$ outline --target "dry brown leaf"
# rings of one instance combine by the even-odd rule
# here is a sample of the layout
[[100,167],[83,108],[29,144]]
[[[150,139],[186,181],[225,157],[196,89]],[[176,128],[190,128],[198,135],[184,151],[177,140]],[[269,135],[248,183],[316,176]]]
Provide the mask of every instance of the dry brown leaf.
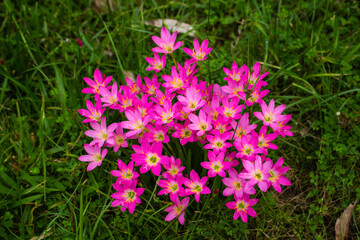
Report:
[[340,218],[337,219],[335,226],[335,239],[338,240],[342,240],[347,239],[352,215],[353,210],[355,207],[358,201],[357,199],[354,204],[350,204],[344,211]]
[[186,33],[190,32],[189,35],[190,36],[194,37],[195,35],[194,31],[192,26],[186,23],[180,22],[174,19],[155,19],[153,20],[144,21],[146,25],[154,26],[160,28],[166,25],[170,31],[176,31],[180,33]]
[[135,77],[135,76],[132,72],[128,71],[124,71],[125,77],[129,78],[130,79],[134,82],[136,82]]
[[106,2],[109,2],[109,6],[111,11],[114,11],[116,8],[115,0],[94,0],[92,8],[96,11],[101,14],[105,14],[108,13],[109,8],[108,7],[108,3]]
[[53,234],[53,232],[48,232],[52,229],[50,227],[48,230],[47,228],[46,234],[44,234],[39,237],[40,236],[35,236],[30,239],[31,240],[41,240],[46,238]]

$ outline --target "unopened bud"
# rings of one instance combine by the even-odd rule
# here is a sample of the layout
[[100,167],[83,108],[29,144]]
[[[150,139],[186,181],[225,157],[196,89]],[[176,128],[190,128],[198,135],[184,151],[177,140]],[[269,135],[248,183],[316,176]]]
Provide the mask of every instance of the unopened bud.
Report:
[[80,38],[77,38],[78,43],[81,49],[83,46],[82,42]]

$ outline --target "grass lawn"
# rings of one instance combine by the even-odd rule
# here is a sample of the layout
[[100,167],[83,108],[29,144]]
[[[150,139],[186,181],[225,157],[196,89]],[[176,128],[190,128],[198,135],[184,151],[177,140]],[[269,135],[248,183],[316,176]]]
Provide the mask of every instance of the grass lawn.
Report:
[[[85,1],[57,0],[30,1],[20,0],[3,0],[0,5],[0,239],[248,239],[335,239],[335,223],[346,208],[360,198],[360,7],[357,1],[320,0],[308,1],[227,1],[223,0],[201,1],[155,1],[89,0]],[[153,74],[144,70],[149,66],[144,57],[154,57],[151,50],[154,46],[151,36],[160,35],[160,28],[151,25],[148,21],[157,19],[173,19],[190,25],[194,30],[186,33],[178,33],[178,39],[191,49],[194,36],[202,41],[208,39],[213,50],[204,65],[204,81],[225,85],[223,67],[230,68],[233,61],[251,66],[258,61],[269,74],[266,78],[270,92],[265,100],[275,99],[277,104],[287,104],[286,114],[292,114],[293,137],[275,139],[280,150],[268,152],[271,159],[284,158],[284,165],[291,167],[285,176],[293,183],[280,194],[273,190],[255,194],[259,201],[254,207],[258,216],[245,223],[233,220],[234,211],[224,205],[230,199],[221,195],[224,187],[219,178],[211,179],[210,187],[220,190],[217,194],[202,196],[199,203],[194,202],[187,208],[184,226],[176,220],[166,222],[164,209],[170,205],[169,197],[152,195],[157,178],[151,175],[145,176],[142,183],[148,188],[141,197],[142,204],[137,206],[134,214],[111,207],[114,177],[109,172],[117,168],[116,159],[130,159],[132,148],[109,154],[101,166],[90,172],[85,171],[87,164],[79,161],[77,157],[86,154],[82,145],[90,140],[84,133],[90,127],[82,123],[83,117],[77,113],[90,97],[80,92],[86,85],[82,77],[92,78],[96,67],[122,85],[129,73],[149,77]],[[348,239],[360,239],[360,204],[352,212]],[[204,159],[202,152],[188,151],[187,159]],[[78,37],[83,42],[81,48],[77,41]],[[179,54],[181,60],[185,60],[185,54]]]

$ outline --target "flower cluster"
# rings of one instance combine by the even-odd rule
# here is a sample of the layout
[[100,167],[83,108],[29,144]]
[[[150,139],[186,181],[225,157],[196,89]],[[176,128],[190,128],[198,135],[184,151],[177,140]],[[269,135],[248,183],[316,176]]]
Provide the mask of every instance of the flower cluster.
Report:
[[[154,58],[147,57],[146,61],[151,65],[145,70],[155,72],[151,78],[138,76],[136,81],[126,78],[126,85],[118,86],[116,81],[111,84],[112,77],[104,76],[97,68],[94,73],[94,79],[84,78],[89,87],[83,89],[83,93],[94,95],[95,104],[90,101],[86,101],[87,109],[80,109],[79,113],[85,117],[84,123],[89,123],[92,128],[84,133],[93,139],[90,143],[83,146],[89,155],[80,156],[78,160],[90,162],[88,172],[100,166],[109,149],[117,150],[130,146],[133,151],[126,163],[118,158],[118,169],[110,172],[117,179],[113,186],[116,191],[111,196],[114,200],[111,205],[121,207],[121,211],[129,210],[132,214],[137,204],[141,203],[140,197],[145,189],[137,187],[142,175],[148,172],[160,177],[158,184],[161,189],[157,195],[168,195],[173,204],[164,210],[169,213],[164,220],[169,221],[175,218],[183,225],[185,212],[192,194],[198,203],[201,196],[212,193],[207,184],[208,180],[219,175],[224,185],[223,196],[233,196],[234,201],[227,202],[226,207],[235,210],[234,221],[240,216],[243,221],[247,223],[247,215],[256,217],[256,212],[252,207],[259,199],[249,198],[258,190],[265,192],[272,186],[276,191],[281,192],[281,185],[290,185],[290,181],[282,175],[290,169],[284,166],[282,157],[275,163],[267,156],[269,149],[279,148],[272,142],[279,136],[292,136],[291,127],[287,125],[292,115],[283,115],[285,105],[276,106],[273,98],[268,104],[262,99],[270,92],[262,88],[268,85],[264,79],[269,72],[261,74],[260,64],[256,63],[251,69],[244,65],[239,67],[235,61],[230,69],[224,68],[226,86],[211,84],[197,78],[198,67],[207,57],[212,50],[208,45],[208,39],[201,43],[195,38],[193,49],[183,48],[183,51],[191,57],[182,64],[176,62],[173,52],[182,46],[182,42],[176,42],[177,33],[170,34],[165,27],[161,31],[161,38],[155,36],[151,37],[157,45],[153,50]],[[199,164],[207,171],[207,176],[200,177],[194,169],[188,169],[189,176],[184,174],[183,161],[175,156],[166,156],[163,146],[171,144],[171,139],[183,145],[195,142],[200,143],[208,160]],[[123,120],[107,125],[104,115],[106,111],[120,111]],[[248,106],[258,104],[262,112],[245,112]],[[257,132],[257,124],[250,123],[250,116],[257,118],[262,124]],[[167,65],[169,57],[173,58],[174,66]],[[168,74],[165,70],[166,66],[171,70]]]

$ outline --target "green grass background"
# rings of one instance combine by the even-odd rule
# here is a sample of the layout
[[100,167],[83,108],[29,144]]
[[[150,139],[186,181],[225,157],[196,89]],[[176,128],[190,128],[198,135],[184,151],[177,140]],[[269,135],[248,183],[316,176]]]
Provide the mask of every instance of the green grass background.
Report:
[[[358,1],[321,0],[307,1],[192,1],[114,1],[111,11],[109,3],[100,8],[94,6],[94,1],[47,0],[39,1],[4,0],[0,4],[0,57],[3,61],[0,70],[0,239],[133,239],[334,239],[336,220],[348,205],[360,197],[359,159],[360,143],[360,60],[360,10]],[[229,198],[223,197],[219,178],[214,180],[213,185],[221,189],[219,194],[201,198],[200,204],[193,204],[187,209],[185,226],[180,226],[177,221],[165,222],[165,208],[169,202],[151,195],[156,179],[147,179],[149,191],[142,196],[142,202],[133,215],[111,207],[112,183],[116,180],[109,173],[118,157],[126,158],[131,151],[110,155],[101,167],[91,172],[86,172],[86,165],[76,159],[84,153],[83,144],[89,141],[84,135],[87,126],[81,124],[82,118],[76,111],[85,107],[86,97],[79,92],[85,87],[82,77],[91,77],[95,68],[99,68],[104,74],[113,76],[120,84],[124,79],[124,70],[147,77],[145,56],[152,56],[152,35],[159,35],[160,29],[145,25],[145,20],[169,18],[192,25],[199,40],[209,39],[213,50],[206,65],[205,81],[223,83],[223,66],[230,68],[233,61],[251,66],[258,60],[270,74],[267,78],[271,92],[266,99],[274,98],[278,104],[287,104],[286,114],[293,114],[291,123],[295,137],[275,140],[280,149],[270,154],[272,159],[283,157],[290,170],[286,175],[293,183],[279,194],[273,190],[256,196],[260,200],[256,207],[258,218],[250,218],[248,224],[232,220],[233,211],[224,207]],[[353,212],[349,235],[351,239],[360,239],[360,207]],[[191,47],[193,38],[185,34],[177,34],[186,47]],[[202,158],[187,151],[186,159]],[[81,38],[84,46],[79,48],[76,38]]]

